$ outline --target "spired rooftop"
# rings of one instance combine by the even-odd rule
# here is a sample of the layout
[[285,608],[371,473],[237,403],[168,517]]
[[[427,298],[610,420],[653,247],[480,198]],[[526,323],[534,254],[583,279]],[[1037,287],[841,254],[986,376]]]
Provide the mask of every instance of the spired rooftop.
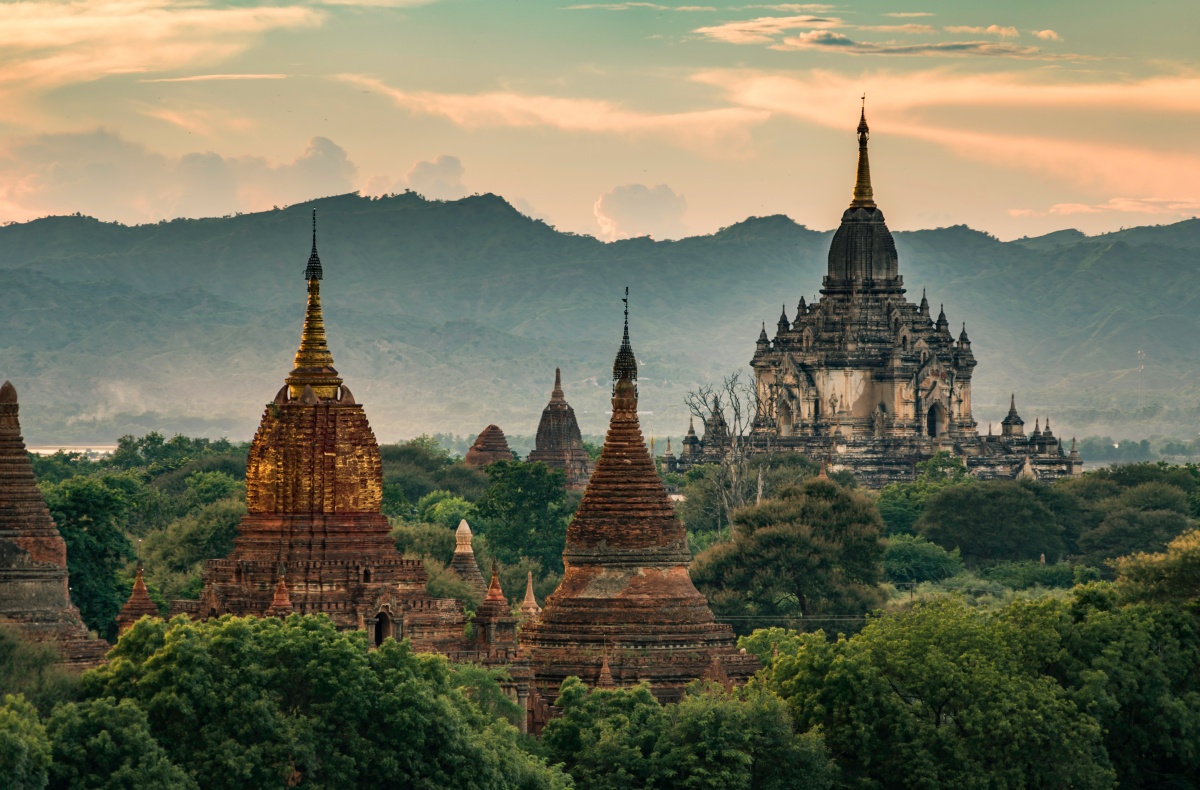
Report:
[[553,700],[562,681],[573,674],[593,686],[600,684],[602,663],[606,665],[609,679],[618,687],[648,680],[655,695],[664,701],[678,700],[687,684],[706,675],[715,660],[730,678],[743,682],[758,669],[757,659],[737,651],[731,626],[717,623],[704,597],[696,590],[687,571],[690,558],[684,526],[675,513],[650,458],[638,421],[637,367],[629,339],[627,310],[623,341],[614,365],[613,411],[603,450],[567,533],[562,583],[547,599],[537,619],[526,623],[522,632],[520,657],[530,665],[539,694]]
[[308,286],[308,301],[301,339],[292,370],[272,402],[267,404],[250,450],[247,469],[247,512],[239,526],[234,549],[227,558],[207,561],[203,574],[203,589],[199,603],[179,602],[172,608],[206,618],[228,613],[260,616],[280,612],[277,602],[286,598],[291,611],[306,614],[325,613],[342,629],[368,629],[379,643],[388,636],[411,639],[418,650],[436,650],[459,641],[466,618],[459,601],[431,598],[424,589],[428,576],[421,561],[402,558],[389,535],[389,524],[382,512],[382,467],[378,446],[365,414],[334,367],[325,332],[320,297],[323,271],[316,244],[316,220],[314,211],[313,243],[305,274]]
[[13,384],[6,381],[0,387],[0,627],[12,628],[26,640],[55,647],[65,665],[74,669],[85,669],[102,664],[110,644],[91,635],[69,595],[66,545],[41,495],[20,430],[18,396]]
[[527,460],[545,462],[549,467],[563,470],[566,475],[568,488],[581,489],[585,487],[592,473],[593,463],[583,446],[582,437],[574,411],[565,399],[561,381],[561,371],[556,367],[555,382],[550,401],[543,411],[537,431],[535,449],[528,455]]

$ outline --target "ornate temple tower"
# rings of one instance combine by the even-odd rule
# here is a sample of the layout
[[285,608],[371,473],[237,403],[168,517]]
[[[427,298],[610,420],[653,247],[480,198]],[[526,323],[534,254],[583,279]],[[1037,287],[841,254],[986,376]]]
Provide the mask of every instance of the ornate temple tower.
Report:
[[20,430],[17,391],[7,380],[0,388],[0,626],[12,628],[27,640],[56,647],[65,666],[82,670],[101,664],[110,646],[106,641],[91,636],[69,594],[66,546],[39,490]]
[[562,681],[572,674],[595,686],[605,656],[616,685],[630,685],[645,680],[661,700],[677,700],[688,683],[703,676],[716,657],[732,679],[745,680],[758,668],[757,660],[736,650],[731,626],[716,623],[704,597],[696,590],[688,574],[690,556],[684,526],[675,513],[648,454],[638,421],[637,366],[629,341],[627,310],[624,337],[614,365],[613,411],[603,450],[566,536],[563,579],[536,620],[525,624],[521,634],[521,656],[533,671],[536,687],[543,698],[553,699]]
[[[749,443],[759,452],[795,451],[851,471],[864,484],[873,488],[914,478],[916,463],[943,449],[966,459],[973,473],[982,478],[1013,477],[1028,466],[1042,480],[1081,473],[1057,444],[1030,442],[1018,435],[986,440],[978,435],[972,402],[972,378],[976,362],[965,326],[955,339],[943,309],[934,320],[924,293],[919,304],[907,301],[895,243],[872,191],[868,150],[869,130],[863,109],[857,129],[858,163],[852,198],[831,241],[820,300],[810,305],[801,297],[791,320],[784,305],[773,338],[762,327],[751,363],[754,372],[756,411]],[[704,417],[704,437],[697,441],[689,428],[678,467],[714,460],[728,444],[717,435],[723,428],[720,406],[713,406]]]
[[581,433],[573,410],[565,399],[561,383],[560,369],[556,368],[555,381],[550,400],[543,411],[537,432],[535,450],[528,454],[527,461],[541,461],[553,468],[563,469],[566,474],[568,488],[583,489],[592,473],[593,463],[583,447]]
[[483,468],[498,461],[514,461],[513,456],[503,432],[498,426],[491,424],[486,427],[478,436],[464,457],[464,463],[479,468]]
[[430,598],[424,589],[428,577],[420,560],[405,560],[394,547],[386,517],[381,513],[382,471],[379,450],[365,414],[337,372],[327,343],[320,298],[323,271],[316,244],[316,220],[314,211],[312,249],[305,272],[308,289],[308,302],[299,349],[286,382],[265,410],[249,454],[247,473],[247,515],[242,519],[233,552],[225,559],[207,561],[203,575],[204,589],[195,614],[208,618],[226,613],[268,615],[281,579],[293,610],[301,614],[325,613],[342,629],[368,629],[379,644],[386,636],[409,637],[418,649],[435,649],[461,640],[465,618],[460,602]]

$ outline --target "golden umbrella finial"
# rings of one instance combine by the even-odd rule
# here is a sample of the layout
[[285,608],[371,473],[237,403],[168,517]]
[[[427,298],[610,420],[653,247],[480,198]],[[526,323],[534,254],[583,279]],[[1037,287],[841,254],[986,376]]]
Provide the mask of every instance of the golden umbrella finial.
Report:
[[853,194],[853,199],[850,205],[851,208],[874,208],[873,191],[871,184],[868,151],[869,128],[865,118],[865,92],[862,96],[862,107],[859,124],[857,130],[859,145],[857,176]]
[[313,237],[312,248],[304,276],[308,282],[308,300],[300,345],[295,357],[293,370],[286,381],[293,399],[299,398],[305,386],[310,386],[317,397],[328,400],[337,398],[342,381],[333,365],[333,357],[328,347],[320,299],[320,281],[323,277],[323,270],[316,246],[316,212],[314,208],[313,215]]

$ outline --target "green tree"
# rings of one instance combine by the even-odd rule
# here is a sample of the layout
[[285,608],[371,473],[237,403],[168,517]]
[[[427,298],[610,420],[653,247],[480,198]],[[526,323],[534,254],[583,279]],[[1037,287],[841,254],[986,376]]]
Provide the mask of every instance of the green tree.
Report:
[[819,727],[850,785],[867,788],[907,787],[1112,787],[1114,776],[1103,747],[1100,725],[1079,709],[1059,683],[1040,674],[1030,654],[1045,656],[1058,639],[1050,627],[1033,632],[952,600],[945,599],[871,622],[860,634],[828,643],[822,634],[809,635],[796,655],[781,656],[759,681],[786,700],[800,729]]
[[565,474],[540,462],[515,462],[498,461],[485,469],[491,484],[476,505],[477,516],[487,528],[483,532],[494,555],[504,563],[515,564],[522,556],[537,560],[546,569],[561,573],[567,522],[573,509],[565,490]]
[[182,790],[200,786],[186,772],[172,764],[164,750],[151,734],[146,714],[131,700],[116,701],[110,698],[101,698],[78,703],[67,703],[56,708],[45,726],[52,745],[51,788],[65,790],[92,788],[99,790]]
[[12,790],[40,790],[46,786],[51,757],[49,740],[33,705],[21,696],[6,695],[0,708],[0,787]]
[[66,543],[72,598],[87,625],[104,635],[111,636],[115,626],[114,619],[124,602],[128,591],[120,582],[116,573],[134,556],[132,545],[119,526],[130,504],[125,496],[94,478],[74,477],[57,484],[42,484],[42,493]]
[[180,597],[198,597],[200,586],[200,573],[205,560],[227,556],[232,551],[239,524],[247,509],[243,499],[229,498],[206,504],[174,521],[163,530],[151,534],[143,544],[143,559],[148,572],[148,582],[158,587],[168,600]]
[[1193,522],[1187,517],[1174,510],[1136,510],[1129,507],[1108,513],[1098,527],[1084,533],[1079,539],[1079,547],[1087,564],[1099,567],[1105,566],[1107,560],[1140,552],[1154,552],[1163,550],[1171,540],[1192,527]]
[[30,642],[22,638],[18,631],[0,627],[0,698],[9,695],[21,695],[34,704],[43,715],[47,715],[54,706],[73,697],[79,681],[78,674],[64,668],[59,664],[60,658],[53,646]]
[[1048,561],[1055,562],[1064,552],[1063,528],[1035,493],[1017,481],[990,481],[944,488],[930,497],[916,527],[920,535],[949,550],[957,549],[969,565],[998,560],[1038,559],[1044,552]]
[[229,617],[198,623],[180,617],[169,622],[142,620],[121,637],[108,664],[84,676],[85,699],[131,700],[147,714],[151,733],[174,763],[207,788],[277,787],[299,783],[312,787],[403,786],[418,788],[565,787],[564,777],[519,749],[517,729],[481,710],[457,681],[445,657],[415,654],[408,643],[389,641],[369,653],[364,632],[338,633],[327,617],[293,615],[286,620]]
[[564,715],[549,722],[541,740],[552,761],[562,761],[580,787],[601,789],[688,788],[783,790],[832,787],[835,772],[819,734],[795,735],[787,708],[776,696],[760,691],[726,691],[714,684],[694,683],[679,703],[664,706],[657,702],[645,684],[629,689],[588,691],[576,677],[563,683],[558,703]]
[[881,603],[882,521],[868,496],[842,488],[828,479],[813,478],[801,486],[786,488],[776,498],[734,513],[734,541],[715,545],[696,556],[691,572],[694,582],[708,596],[716,612],[730,616],[791,618],[796,617],[862,615]]
[[1170,603],[1190,608],[1200,601],[1200,530],[1191,530],[1173,539],[1163,552],[1151,553],[1142,552],[1118,559],[1115,564],[1118,575],[1116,589],[1122,601]]
[[895,534],[888,538],[883,557],[884,576],[890,582],[900,584],[906,583],[911,584],[940,580],[952,577],[963,571],[964,567],[957,549],[951,552],[918,536],[902,534]]
[[877,504],[888,535],[899,534],[912,534],[930,496],[946,487],[973,482],[960,458],[947,451],[938,451],[933,457],[917,464],[917,478],[911,483],[895,483],[887,485],[880,491]]

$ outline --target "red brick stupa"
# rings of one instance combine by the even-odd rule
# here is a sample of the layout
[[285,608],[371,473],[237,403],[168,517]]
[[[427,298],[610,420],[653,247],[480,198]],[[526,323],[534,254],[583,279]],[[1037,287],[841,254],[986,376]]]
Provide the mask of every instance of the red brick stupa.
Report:
[[730,625],[716,623],[704,597],[695,589],[688,572],[690,557],[684,525],[677,517],[657,475],[641,433],[637,413],[637,365],[629,342],[627,308],[624,337],[614,365],[613,413],[603,449],[579,507],[567,532],[562,583],[547,599],[539,618],[523,626],[521,654],[534,672],[536,688],[542,697],[553,700],[563,679],[574,674],[593,686],[601,681],[601,666],[607,666],[612,682],[619,686],[647,680],[659,700],[677,701],[687,684],[705,675],[716,660],[733,680],[743,682],[759,667],[756,659],[737,650]]
[[498,461],[513,461],[514,459],[503,432],[498,426],[493,424],[486,427],[478,436],[468,451],[464,459],[465,463],[478,468],[482,468]]
[[144,616],[159,617],[161,613],[149,596],[143,577],[143,569],[140,562],[137,567],[135,582],[130,597],[122,608],[116,619],[119,634],[122,634],[131,627]]
[[593,464],[583,445],[581,434],[573,409],[566,401],[562,387],[560,369],[556,368],[555,381],[550,400],[543,411],[537,432],[535,449],[527,457],[527,461],[541,461],[553,468],[561,469],[566,473],[568,488],[581,489],[585,487],[593,471]]
[[66,546],[41,495],[20,431],[17,392],[10,382],[5,382],[0,388],[0,627],[13,628],[23,639],[56,647],[65,666],[82,670],[101,664],[110,646],[106,641],[92,637],[69,595]]
[[204,587],[195,614],[207,618],[227,613],[262,616],[280,613],[282,599],[276,595],[282,578],[290,609],[301,614],[325,613],[342,629],[368,629],[377,644],[387,637],[411,638],[417,650],[431,650],[461,643],[466,619],[460,602],[429,597],[425,589],[428,576],[421,560],[405,560],[395,549],[381,505],[383,481],[380,452],[362,406],[357,403],[335,368],[326,337],[319,292],[323,271],[316,245],[316,223],[314,214],[313,246],[304,276],[308,283],[308,303],[301,340],[290,375],[264,413],[249,453],[246,484],[248,513],[241,522],[233,551],[227,558],[207,561],[203,576]]

